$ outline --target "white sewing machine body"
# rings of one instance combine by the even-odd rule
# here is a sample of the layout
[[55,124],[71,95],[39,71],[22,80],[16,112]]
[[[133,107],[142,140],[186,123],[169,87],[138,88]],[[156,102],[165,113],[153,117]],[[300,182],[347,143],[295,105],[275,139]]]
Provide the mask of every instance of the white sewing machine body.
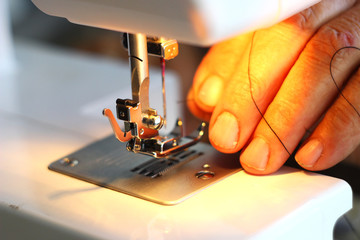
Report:
[[173,38],[181,42],[199,45],[209,45],[242,33],[270,26],[320,1],[320,0],[211,0],[158,0],[154,1],[142,0],[32,0],[41,10],[50,15],[65,17],[70,21],[75,23],[123,32],[136,33],[143,33],[152,36]]
[[[18,72],[14,75],[3,75],[0,85],[4,94],[0,94],[0,122],[2,126],[0,160],[0,238],[9,239],[33,238],[74,239],[300,239],[331,239],[334,222],[351,207],[352,193],[348,184],[342,180],[284,167],[277,173],[270,176],[259,177],[250,175],[241,170],[175,206],[164,206],[136,198],[47,170],[49,163],[92,142],[109,135],[111,130],[106,120],[100,114],[103,107],[111,103],[119,95],[130,93],[129,63],[111,61],[98,57],[83,55],[18,41],[15,46],[18,60]],[[189,1],[164,0],[155,2],[143,0],[124,1],[104,0],[32,0],[38,7],[49,14],[65,17],[74,22],[108,29],[176,38],[181,41],[197,44],[208,45],[242,32],[270,25],[318,1],[218,1],[195,0]],[[176,102],[179,80],[175,72],[169,72],[167,78],[168,96],[172,96]],[[160,77],[160,72],[150,68],[151,76]],[[177,185],[172,188],[186,188],[186,185]],[[182,111],[174,106],[173,111]]]

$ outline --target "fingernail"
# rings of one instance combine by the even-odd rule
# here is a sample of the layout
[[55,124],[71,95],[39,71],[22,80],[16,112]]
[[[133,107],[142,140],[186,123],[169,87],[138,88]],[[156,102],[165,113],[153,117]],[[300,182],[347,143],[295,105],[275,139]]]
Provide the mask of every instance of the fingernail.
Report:
[[214,144],[223,149],[228,150],[234,149],[237,145],[239,137],[239,128],[236,117],[232,114],[228,112],[224,112],[218,116],[212,128],[211,129],[210,134],[209,136],[213,144]]
[[219,76],[213,75],[205,79],[201,86],[197,96],[198,100],[202,102],[205,105],[210,107],[214,107],[217,103],[221,95],[223,86],[223,82],[221,78]]
[[315,139],[313,139],[306,143],[297,153],[295,157],[296,161],[302,166],[307,167],[313,167],[317,161],[320,157],[323,151],[323,145],[319,140]]
[[269,155],[270,151],[269,146],[265,140],[259,137],[257,137],[252,140],[243,153],[242,153],[240,158],[242,163],[246,165],[251,168],[255,169],[259,171],[264,171],[266,168],[269,159]]

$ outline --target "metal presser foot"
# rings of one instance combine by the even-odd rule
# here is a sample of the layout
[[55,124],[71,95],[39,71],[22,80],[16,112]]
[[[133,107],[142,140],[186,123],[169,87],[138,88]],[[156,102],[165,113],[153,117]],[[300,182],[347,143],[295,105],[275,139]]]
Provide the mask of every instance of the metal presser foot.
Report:
[[[115,136],[111,136],[85,147],[52,163],[49,169],[86,181],[127,194],[161,204],[168,205],[174,205],[186,199],[202,189],[240,170],[240,166],[237,156],[225,155],[216,151],[208,144],[199,142],[204,133],[205,123],[201,124],[190,136],[183,137],[182,122],[179,118],[173,131],[167,136],[159,136],[159,131],[166,123],[166,109],[164,75],[165,69],[165,61],[174,58],[178,52],[178,46],[175,40],[148,38],[142,34],[128,34],[124,45],[128,49],[131,68],[132,99],[116,99],[116,117],[124,122],[124,131],[120,127],[110,109],[104,109],[103,113],[109,120]],[[149,92],[148,53],[161,57],[163,87],[162,91],[163,95],[164,117],[158,115],[156,110],[149,107]]]
[[[139,124],[131,122],[126,122],[125,128],[125,132],[122,131],[118,125],[115,118],[112,113],[109,109],[104,109],[103,114],[108,117],[116,137],[119,141],[123,142],[128,141],[126,146],[127,150],[135,153],[139,153],[148,155],[152,156],[156,158],[161,158],[178,152],[184,150],[189,147],[199,142],[204,133],[205,123],[201,124],[196,131],[194,131],[190,136],[183,137],[182,121],[178,118],[175,128],[170,135],[166,136],[155,135],[155,136],[147,138],[140,138],[140,136],[146,134],[142,124]],[[120,103],[127,102],[120,99],[118,99],[117,103],[122,102]],[[139,111],[139,107],[133,112]],[[126,130],[127,131],[132,133],[132,134],[127,134]],[[133,136],[134,133],[140,133],[137,135]]]

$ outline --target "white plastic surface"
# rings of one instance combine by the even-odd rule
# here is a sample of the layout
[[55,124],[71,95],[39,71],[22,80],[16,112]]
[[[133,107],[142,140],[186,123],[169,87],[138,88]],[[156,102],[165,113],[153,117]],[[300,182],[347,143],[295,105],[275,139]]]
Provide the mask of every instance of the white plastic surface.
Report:
[[15,69],[15,63],[13,54],[13,49],[12,38],[10,28],[9,13],[8,4],[8,0],[1,0],[0,3],[0,73],[4,74],[8,74],[12,73]]
[[67,18],[70,22],[118,31],[135,33],[139,32],[155,36],[160,36],[174,38],[182,42],[190,43],[200,45],[209,45],[238,34],[269,26],[287,18],[300,11],[320,1],[321,0],[152,0],[43,0],[32,0],[41,10],[48,14]]
[[[52,161],[112,132],[108,123],[101,115],[90,115],[78,110],[85,109],[90,113],[93,105],[86,102],[99,102],[128,80],[128,61],[116,62],[97,57],[71,53],[27,43],[17,43],[17,52],[20,70],[17,75],[0,79],[0,88],[0,239],[173,239],[332,239],[332,230],[336,219],[351,208],[352,196],[350,186],[342,180],[285,167],[274,175],[261,177],[249,175],[242,171],[218,183],[176,206],[162,206],[92,185],[48,170],[47,165]],[[177,75],[169,73],[169,78],[175,80]]]

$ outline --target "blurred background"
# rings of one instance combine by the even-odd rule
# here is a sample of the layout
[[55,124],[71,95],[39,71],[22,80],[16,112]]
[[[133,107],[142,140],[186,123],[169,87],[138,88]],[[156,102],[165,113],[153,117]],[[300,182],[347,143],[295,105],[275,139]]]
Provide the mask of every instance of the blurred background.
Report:
[[[4,18],[0,23],[0,46],[0,71],[17,72],[17,56],[16,49],[19,42],[30,42],[48,48],[54,48],[60,51],[72,51],[117,61],[127,61],[127,51],[122,48],[122,33],[73,24],[64,19],[47,15],[37,9],[30,0],[0,0],[0,13]],[[354,194],[354,206],[352,210],[339,220],[334,232],[334,239],[360,239],[360,147],[356,151],[343,162],[329,170],[320,173],[337,177],[346,180],[352,187]],[[181,92],[184,101],[188,90],[191,85],[192,79],[197,67],[207,50],[206,48],[202,48],[180,44],[180,49],[179,56],[167,64],[167,68],[175,72],[181,79]],[[159,66],[159,62],[157,58],[149,58],[151,66]],[[294,167],[298,167],[295,162],[289,161],[287,164]],[[8,36],[5,29],[9,26],[10,33]],[[187,119],[193,119],[187,111]],[[9,18],[5,17],[8,13]]]

